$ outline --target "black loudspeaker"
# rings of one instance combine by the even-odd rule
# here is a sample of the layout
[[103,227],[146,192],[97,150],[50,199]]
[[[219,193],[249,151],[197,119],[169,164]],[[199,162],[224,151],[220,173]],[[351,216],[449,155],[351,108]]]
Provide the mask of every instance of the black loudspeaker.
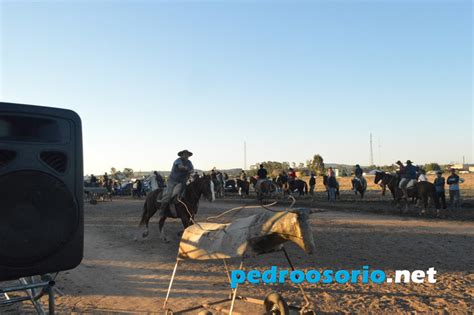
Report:
[[81,120],[75,112],[63,109],[7,103],[0,103],[0,281],[16,279],[22,277],[55,272],[74,268],[81,262],[83,255],[83,161]]

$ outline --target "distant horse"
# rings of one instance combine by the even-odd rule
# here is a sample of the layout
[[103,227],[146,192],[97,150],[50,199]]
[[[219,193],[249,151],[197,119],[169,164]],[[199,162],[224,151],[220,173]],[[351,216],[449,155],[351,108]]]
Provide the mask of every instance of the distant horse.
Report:
[[225,187],[224,185],[225,191],[226,192],[230,192],[234,193],[238,192],[237,184],[235,179],[227,179],[225,182]]
[[[421,214],[427,213],[428,200],[431,199],[435,206],[438,211],[440,209],[439,200],[435,196],[435,188],[433,184],[429,182],[421,181],[423,182],[418,182],[411,188],[407,190],[408,196],[410,198],[412,198],[412,202],[416,202],[419,198],[423,204]],[[384,193],[386,187],[388,187],[391,193],[393,198],[396,203],[400,203],[403,197],[403,191],[399,188],[398,183],[398,178],[393,174],[387,173],[382,171],[378,171],[375,176],[374,181],[375,184],[380,184],[383,189],[382,193]],[[408,201],[406,201],[405,210],[407,210],[408,206]],[[402,212],[402,209],[399,210]]]
[[278,175],[276,179],[273,181],[276,183],[278,190],[278,191],[283,193],[283,195],[288,194],[290,194],[289,186],[288,181],[288,176],[284,175]]
[[236,180],[237,186],[239,194],[241,197],[247,196],[248,198],[249,192],[250,183],[249,182],[245,180],[245,181],[239,178],[237,179]]
[[265,198],[269,198],[277,191],[277,187],[275,183],[272,180],[268,179],[259,180],[254,177],[250,177],[250,183],[254,185],[253,186],[257,194],[257,199],[261,200]]
[[218,172],[213,179],[216,197],[219,198],[220,198],[224,197],[225,189],[225,182],[224,175],[220,172]]
[[323,184],[326,188],[326,189],[328,196],[328,200],[335,200],[339,194],[339,184],[336,179],[335,177],[330,177],[326,175],[324,175],[323,178]]
[[[159,222],[159,229],[162,240],[167,241],[163,228],[166,218],[180,218],[184,228],[186,228],[191,225],[194,217],[198,210],[199,202],[202,195],[210,201],[215,201],[214,184],[209,175],[205,175],[195,179],[186,186],[184,196],[180,200],[184,203],[178,202],[174,205],[176,210],[176,215],[172,214],[169,207],[165,212],[166,216],[161,218]],[[143,208],[142,217],[139,226],[145,225],[145,229],[142,235],[143,237],[147,237],[149,233],[148,225],[151,218],[160,207],[161,204],[157,201],[163,189],[160,188],[149,193],[146,198]]]
[[364,196],[365,192],[367,188],[367,182],[364,177],[360,178],[357,178],[357,177],[352,179],[352,183],[355,191],[355,195],[357,195],[359,193],[361,197],[361,200]]
[[[381,185],[382,189],[382,195],[385,195],[386,187],[388,187],[390,191],[395,202],[399,202],[403,197],[403,191],[399,187],[399,179],[395,174],[387,173],[383,171],[377,171],[374,179],[374,183]],[[411,198],[413,203],[417,197],[416,191],[415,191],[414,187],[407,190],[408,197]]]
[[426,181],[416,182],[415,187],[415,188],[418,200],[419,198],[422,202],[422,209],[419,214],[424,214],[428,212],[428,199],[431,199],[436,209],[438,216],[439,214],[440,208],[440,204],[438,198],[436,198],[436,190],[434,184]]
[[302,180],[298,179],[296,179],[292,181],[289,181],[289,189],[292,193],[293,192],[296,190],[298,191],[299,195],[299,196],[303,196],[303,195],[308,193],[308,186],[306,182]]

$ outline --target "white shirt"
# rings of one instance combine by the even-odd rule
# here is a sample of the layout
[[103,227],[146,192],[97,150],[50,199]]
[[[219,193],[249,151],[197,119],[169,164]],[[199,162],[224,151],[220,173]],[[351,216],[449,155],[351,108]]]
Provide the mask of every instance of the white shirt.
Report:
[[418,178],[418,182],[428,181],[428,180],[425,174],[420,174]]

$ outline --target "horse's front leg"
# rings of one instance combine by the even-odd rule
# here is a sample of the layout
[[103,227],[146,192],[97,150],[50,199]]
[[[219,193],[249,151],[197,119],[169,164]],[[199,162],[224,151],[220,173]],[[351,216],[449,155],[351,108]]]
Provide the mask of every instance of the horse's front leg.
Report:
[[166,219],[166,216],[164,216],[160,218],[159,222],[159,226],[160,238],[161,238],[163,242],[168,243],[169,241],[166,236],[164,228],[164,223]]
[[142,236],[143,238],[147,238],[149,234],[148,222],[146,222],[144,232],[143,230]]

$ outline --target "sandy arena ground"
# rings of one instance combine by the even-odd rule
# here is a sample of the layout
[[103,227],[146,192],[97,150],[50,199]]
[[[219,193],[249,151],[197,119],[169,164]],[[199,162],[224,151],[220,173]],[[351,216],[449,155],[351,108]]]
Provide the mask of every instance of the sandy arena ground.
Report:
[[[287,246],[297,268],[304,269],[358,269],[367,264],[372,268],[384,270],[390,275],[396,269],[416,270],[434,267],[438,272],[436,284],[395,284],[371,285],[356,284],[304,285],[318,314],[363,313],[393,313],[420,312],[424,313],[443,312],[465,314],[474,309],[474,222],[470,220],[451,219],[447,220],[420,218],[416,216],[398,216],[398,210],[388,201],[380,198],[380,192],[370,191],[365,202],[346,196],[346,200],[331,204],[324,200],[322,192],[312,206],[328,211],[312,215],[311,220],[317,251],[315,255],[309,256],[291,243]],[[74,270],[60,273],[57,278],[57,286],[65,295],[57,298],[57,308],[60,313],[85,313],[162,314],[161,308],[174,264],[179,238],[177,234],[182,228],[179,220],[167,220],[166,228],[171,241],[166,244],[160,241],[156,221],[152,220],[149,239],[142,240],[137,225],[141,214],[143,201],[125,198],[93,205],[85,204],[85,256],[82,264]],[[221,261],[204,263],[184,262],[178,271],[169,306],[175,310],[226,297],[230,291]],[[245,284],[239,289],[241,294],[261,298],[271,291],[281,292],[286,299],[297,304],[303,301],[297,288],[287,284],[270,286]],[[211,203],[203,200],[198,216],[199,220],[245,203],[252,204],[253,200],[241,200],[236,197]],[[273,265],[288,267],[282,253],[274,253],[245,261],[246,268],[265,269]],[[236,310],[246,314],[258,313],[258,308],[239,303]],[[32,307],[25,303],[18,309],[3,309],[12,313],[32,311]],[[248,215],[258,210],[244,210],[238,216]],[[231,261],[231,269],[237,268],[239,261]],[[360,212],[368,208],[370,212]]]

